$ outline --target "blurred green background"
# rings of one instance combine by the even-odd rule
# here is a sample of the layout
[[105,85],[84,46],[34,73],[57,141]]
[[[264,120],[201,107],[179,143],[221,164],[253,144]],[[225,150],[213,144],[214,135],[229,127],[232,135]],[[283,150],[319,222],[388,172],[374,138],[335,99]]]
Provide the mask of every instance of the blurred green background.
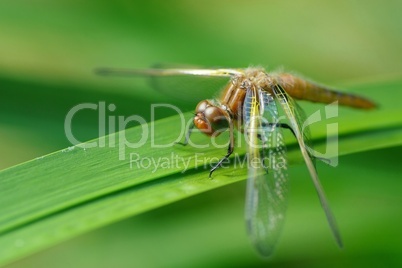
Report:
[[[5,1],[0,4],[0,170],[71,145],[64,135],[64,119],[69,109],[80,103],[105,101],[116,104],[118,115],[140,114],[150,121],[149,105],[153,103],[168,102],[176,104],[184,111],[191,111],[198,100],[184,102],[151,90],[145,81],[138,79],[96,77],[92,72],[95,67],[145,68],[157,63],[175,63],[200,66],[243,67],[259,65],[272,69],[295,71],[320,82],[342,88],[347,85],[388,82],[402,77],[402,34],[401,1],[214,1],[150,1],[144,2],[122,1]],[[341,157],[340,166],[335,169],[320,167],[321,176],[330,179],[324,183],[345,238],[345,249],[339,251],[335,246],[313,190],[307,176],[293,176],[291,197],[286,225],[275,256],[266,263],[255,255],[246,238],[242,219],[245,183],[241,182],[188,199],[89,233],[13,264],[8,267],[161,267],[246,266],[317,267],[402,265],[401,219],[400,172],[397,161],[401,148],[397,147]],[[88,111],[74,121],[75,135],[82,141],[98,137],[97,114]],[[297,175],[305,167],[295,166],[290,173]],[[395,92],[395,98],[402,98],[400,90]]]

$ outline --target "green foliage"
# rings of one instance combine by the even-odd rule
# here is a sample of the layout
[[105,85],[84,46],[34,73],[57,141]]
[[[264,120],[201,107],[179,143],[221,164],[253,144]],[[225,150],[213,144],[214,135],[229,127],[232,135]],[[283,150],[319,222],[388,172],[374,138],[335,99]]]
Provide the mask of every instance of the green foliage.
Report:
[[[154,149],[149,138],[143,146],[120,153],[118,133],[105,137],[105,147],[85,149],[71,146],[64,133],[65,116],[71,108],[80,103],[116,104],[116,112],[107,111],[106,116],[140,115],[148,122],[147,129],[155,128],[154,142],[162,144],[175,141],[180,133],[180,117],[172,110],[159,110],[155,118],[151,118],[150,105],[157,103],[172,103],[183,109],[187,120],[200,97],[210,97],[210,93],[196,91],[192,80],[168,94],[152,91],[144,79],[96,77],[93,68],[102,66],[140,68],[163,62],[205,66],[238,67],[262,64],[272,70],[281,67],[375,100],[380,106],[377,110],[367,112],[340,107],[338,117],[311,125],[313,141],[318,151],[326,152],[326,124],[339,123],[339,165],[334,168],[318,162],[318,170],[344,239],[345,248],[340,252],[335,245],[293,138],[289,134],[288,149],[290,161],[291,194],[287,221],[275,255],[269,261],[271,266],[401,266],[401,236],[400,153],[402,141],[401,72],[400,50],[402,39],[400,32],[400,3],[341,1],[324,4],[320,1],[291,3],[277,1],[235,2],[202,1],[198,2],[175,1],[134,3],[126,1],[103,3],[96,1],[79,2],[42,0],[33,5],[30,1],[7,1],[0,4],[0,146],[0,259],[0,265],[16,261],[9,267],[184,267],[261,266],[267,264],[255,255],[244,232],[243,210],[246,170],[230,165],[217,171],[212,180],[208,178],[209,162],[225,154],[225,149],[212,146],[208,138],[196,133],[193,138],[210,146],[205,149],[177,146]],[[73,134],[81,141],[99,142],[98,111],[86,110],[73,119]],[[187,171],[181,165],[160,169],[130,167],[130,152],[143,159],[177,158],[191,161]],[[124,137],[137,142],[145,133],[141,125],[129,125]],[[309,116],[324,105],[301,102]],[[183,102],[182,90],[194,98]],[[242,157],[246,149],[242,147],[235,150]],[[224,143],[227,137],[223,135],[217,142]],[[201,161],[195,161],[194,154],[200,154]]]

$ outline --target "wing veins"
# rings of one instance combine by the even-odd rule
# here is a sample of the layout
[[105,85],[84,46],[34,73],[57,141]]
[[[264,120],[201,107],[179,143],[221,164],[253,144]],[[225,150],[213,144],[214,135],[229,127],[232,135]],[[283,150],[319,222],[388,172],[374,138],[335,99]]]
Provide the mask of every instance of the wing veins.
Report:
[[231,69],[182,69],[178,68],[164,69],[135,69],[113,68],[99,68],[95,69],[95,73],[99,75],[107,76],[111,75],[120,76],[171,76],[184,75],[205,76],[226,77],[230,77],[235,75],[239,75],[245,73],[241,70]]
[[324,211],[332,232],[339,247],[343,248],[343,245],[339,229],[337,226],[335,218],[329,206],[325,193],[321,184],[313,162],[311,158],[310,154],[306,148],[306,145],[303,138],[303,131],[300,125],[296,120],[302,116],[297,114],[297,110],[296,105],[290,97],[286,92],[279,84],[273,86],[273,90],[274,94],[278,99],[294,130],[304,159],[310,174],[312,180],[319,198],[321,205]]
[[[275,114],[264,114],[264,110],[272,113],[276,112],[276,107],[273,98],[269,99],[265,94],[270,94],[254,88],[249,88],[247,94],[244,107],[244,122],[249,125],[246,128],[246,137],[250,143],[249,146],[249,169],[247,185],[246,204],[246,221],[249,235],[254,245],[261,255],[266,256],[270,256],[274,249],[280,234],[284,221],[284,214],[286,209],[287,177],[286,170],[282,170],[278,169],[274,166],[281,155],[285,152],[278,149],[283,143],[281,129],[273,127],[269,130],[263,127],[262,122],[266,117],[271,118],[275,118]],[[269,165],[272,169],[267,174],[264,160],[266,159],[261,160],[261,153],[264,157],[268,155]],[[279,144],[276,139],[278,134],[279,139]],[[256,167],[254,160],[260,166]],[[272,145],[278,147],[272,148]]]

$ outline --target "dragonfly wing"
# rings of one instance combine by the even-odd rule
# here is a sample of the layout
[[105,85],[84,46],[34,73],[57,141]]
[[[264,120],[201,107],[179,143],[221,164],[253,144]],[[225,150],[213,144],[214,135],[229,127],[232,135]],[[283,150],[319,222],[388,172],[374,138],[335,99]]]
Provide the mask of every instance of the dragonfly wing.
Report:
[[302,155],[304,159],[314,185],[318,195],[320,202],[323,208],[327,218],[328,222],[336,240],[337,244],[342,248],[342,241],[341,236],[334,217],[332,212],[327,201],[323,188],[321,184],[313,161],[311,155],[308,150],[305,142],[306,138],[303,130],[301,126],[301,122],[299,120],[304,117],[299,107],[280,85],[274,85],[272,89],[275,96],[278,100],[285,113],[289,120],[292,128],[298,141]]
[[[313,148],[313,144],[311,141],[311,135],[310,128],[308,125],[304,125],[304,128],[302,127],[301,135],[306,148],[315,167],[315,159],[312,154]],[[306,115],[303,109],[299,106],[297,102],[291,101],[293,102],[295,119],[299,124],[302,123],[306,122]]]
[[206,76],[229,77],[235,75],[239,75],[245,72],[241,69],[231,69],[219,68],[215,69],[191,68],[174,68],[160,69],[156,68],[146,69],[135,69],[113,68],[99,68],[94,71],[98,74],[103,75],[109,75],[132,76],[172,76],[185,75]]
[[162,68],[143,69],[126,69],[100,68],[94,71],[98,74],[105,76],[141,77],[145,77],[149,79],[149,83],[151,87],[167,96],[170,96],[176,99],[184,101],[192,101],[196,102],[205,99],[210,98],[218,92],[223,86],[227,84],[230,78],[236,75],[242,74],[244,70],[238,69],[222,69],[182,68]]
[[249,89],[247,92],[244,107],[245,134],[248,144],[248,174],[245,215],[248,234],[252,242],[260,254],[264,256],[270,256],[274,249],[280,234],[284,221],[287,204],[287,192],[288,186],[286,153],[281,129],[270,123],[276,123],[278,116],[275,101],[268,93],[260,91],[256,89]]

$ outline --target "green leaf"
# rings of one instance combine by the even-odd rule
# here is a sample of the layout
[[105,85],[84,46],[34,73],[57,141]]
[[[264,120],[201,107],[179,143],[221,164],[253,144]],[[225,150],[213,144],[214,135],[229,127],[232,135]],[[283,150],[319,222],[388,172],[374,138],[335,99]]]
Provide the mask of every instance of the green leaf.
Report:
[[[87,145],[96,142],[99,146],[85,149],[78,145],[35,159],[0,172],[0,249],[0,265],[23,257],[75,236],[137,214],[216,188],[246,179],[246,169],[229,165],[216,171],[212,179],[208,178],[209,166],[225,154],[225,146],[218,148],[211,145],[209,139],[198,133],[194,134],[194,140],[209,146],[203,150],[188,146],[174,145],[163,148],[156,148],[151,144],[166,144],[175,142],[179,137],[181,126],[181,118],[177,115],[88,142]],[[402,145],[402,109],[393,93],[402,87],[402,80],[385,83],[364,85],[352,89],[357,92],[360,90],[379,104],[379,109],[371,111],[363,111],[344,108],[339,108],[339,117],[313,125],[313,141],[319,150],[326,150],[326,123],[337,122],[339,127],[339,154],[342,155],[380,148]],[[295,162],[299,159],[297,146],[292,139],[288,147],[291,161]],[[145,137],[145,143],[137,148],[128,148],[124,143],[126,139],[134,143]],[[317,104],[304,104],[308,113],[324,106]],[[237,154],[232,159],[241,160],[245,150],[244,146],[236,149]],[[216,141],[221,144],[226,143],[227,136],[223,135]],[[156,168],[152,161],[160,161],[166,165]],[[185,118],[190,119],[192,114],[186,113]]]

